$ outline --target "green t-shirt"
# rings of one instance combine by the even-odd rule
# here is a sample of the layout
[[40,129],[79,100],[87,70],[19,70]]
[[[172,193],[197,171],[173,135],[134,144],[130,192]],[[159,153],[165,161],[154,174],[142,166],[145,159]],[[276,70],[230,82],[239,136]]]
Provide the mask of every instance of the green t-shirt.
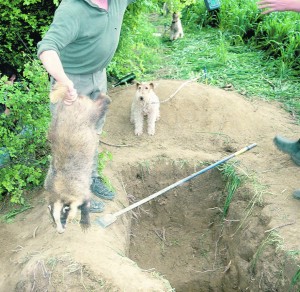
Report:
[[52,50],[56,51],[59,55],[65,72],[71,74],[87,74],[94,73],[107,67],[113,56],[118,46],[122,22],[127,5],[135,0],[108,0],[108,11],[100,8],[89,0],[63,0],[55,12],[53,21],[49,29],[41,41],[37,45],[38,49],[37,54],[40,55],[43,51]]

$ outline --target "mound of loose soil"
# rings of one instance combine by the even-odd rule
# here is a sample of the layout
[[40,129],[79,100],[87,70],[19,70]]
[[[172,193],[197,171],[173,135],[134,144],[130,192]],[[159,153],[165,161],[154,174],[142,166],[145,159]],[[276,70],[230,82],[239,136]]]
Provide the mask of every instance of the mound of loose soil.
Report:
[[[93,221],[104,214],[92,214],[93,222],[92,228],[86,233],[81,232],[78,222],[70,223],[64,235],[57,234],[51,223],[42,191],[32,194],[33,208],[17,216],[13,223],[0,223],[1,239],[0,291],[170,291],[172,287],[179,291],[287,291],[292,277],[298,267],[287,255],[286,251],[299,250],[300,202],[293,199],[291,194],[294,189],[300,188],[299,171],[287,155],[279,152],[273,145],[272,139],[277,133],[292,139],[299,137],[300,129],[289,114],[282,109],[280,104],[247,99],[236,93],[193,82],[185,84],[174,97],[169,98],[186,81],[174,80],[157,80],[156,92],[161,102],[161,118],[157,123],[155,136],[148,136],[146,132],[140,137],[135,136],[129,120],[131,101],[135,91],[135,86],[114,89],[110,91],[112,102],[105,126],[100,150],[106,149],[112,153],[113,160],[106,165],[105,173],[118,193],[114,201],[106,201],[105,213],[115,212],[127,205],[156,192],[200,169],[252,143],[258,143],[255,148],[235,158],[239,162],[238,170],[249,178],[249,182],[241,187],[233,198],[226,220],[222,217],[222,209],[226,195],[225,187],[226,183],[217,169],[212,170],[129,213],[118,218],[116,222],[104,229]],[[253,200],[262,196],[264,200],[251,209]],[[280,244],[282,249],[275,249],[275,243]]]

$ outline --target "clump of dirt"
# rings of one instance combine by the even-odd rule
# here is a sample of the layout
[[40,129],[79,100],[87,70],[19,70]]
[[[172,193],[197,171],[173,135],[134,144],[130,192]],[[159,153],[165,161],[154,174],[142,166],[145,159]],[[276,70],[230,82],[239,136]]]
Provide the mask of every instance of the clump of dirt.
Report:
[[95,274],[89,267],[81,263],[74,261],[69,253],[65,253],[58,256],[50,257],[45,260],[41,259],[34,262],[27,277],[19,281],[16,285],[15,292],[32,291],[72,291],[76,292],[87,291],[114,291],[113,284],[104,279],[100,276]]
[[[32,193],[31,208],[20,214],[9,224],[3,221],[0,225],[0,261],[0,291],[39,291],[43,290],[54,291],[171,291],[174,284],[178,290],[195,291],[202,285],[214,291],[286,291],[298,269],[300,233],[300,202],[292,198],[293,190],[299,188],[299,168],[295,166],[288,155],[279,152],[274,146],[272,140],[277,133],[291,139],[300,137],[300,129],[292,117],[282,109],[281,104],[247,99],[242,95],[203,84],[178,80],[157,80],[155,90],[161,102],[161,119],[157,122],[155,136],[135,136],[133,126],[130,122],[130,109],[136,86],[111,89],[109,93],[112,99],[99,149],[109,151],[113,159],[107,162],[104,173],[116,190],[117,196],[113,201],[105,201],[105,211],[101,214],[91,214],[92,227],[86,234],[81,231],[78,220],[69,223],[64,234],[57,234],[51,223],[43,191]],[[151,194],[184,177],[205,164],[214,162],[252,143],[258,143],[254,149],[237,157],[239,171],[249,178],[256,177],[249,185],[239,188],[230,205],[229,212],[223,221],[221,210],[224,198],[224,184],[218,171],[213,171],[173,191],[169,194],[139,209],[141,218],[135,209],[133,220],[130,213],[120,216],[116,222],[106,228],[100,227],[96,220],[105,214],[117,212],[133,201]],[[259,204],[253,205],[253,198],[259,198]],[[153,251],[143,258],[143,251]],[[142,234],[141,230],[148,230],[149,234]],[[166,259],[170,259],[165,267],[163,263]],[[140,248],[139,254],[132,248]]]

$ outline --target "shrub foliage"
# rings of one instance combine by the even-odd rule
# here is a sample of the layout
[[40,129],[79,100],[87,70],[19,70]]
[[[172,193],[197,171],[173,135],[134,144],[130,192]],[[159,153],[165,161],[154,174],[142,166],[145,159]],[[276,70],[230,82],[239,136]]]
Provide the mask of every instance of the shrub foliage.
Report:
[[[8,77],[2,77],[0,81],[0,103],[6,105],[10,112],[7,114],[2,113],[0,116],[0,155],[1,159],[0,170],[0,200],[5,195],[10,195],[12,203],[24,204],[23,190],[31,187],[40,185],[43,180],[45,172],[45,168],[48,162],[48,156],[49,150],[47,146],[46,133],[49,121],[49,107],[47,87],[48,77],[37,62],[32,62],[24,66],[24,78],[13,85],[6,83]],[[30,81],[29,83],[25,78]]]

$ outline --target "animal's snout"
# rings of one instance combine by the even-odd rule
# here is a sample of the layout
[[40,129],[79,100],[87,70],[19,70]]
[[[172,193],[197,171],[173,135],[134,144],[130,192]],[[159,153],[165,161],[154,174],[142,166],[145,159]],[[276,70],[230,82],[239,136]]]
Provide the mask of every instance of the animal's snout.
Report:
[[139,97],[140,101],[143,101],[145,99],[143,98],[145,97],[141,96]]
[[61,234],[65,232],[65,228],[60,226],[56,226],[58,227],[56,229],[59,234]]
[[59,234],[64,233],[66,226],[66,224],[70,209],[70,207],[71,206],[62,204],[60,201],[56,201],[58,202],[52,203],[48,206],[49,211],[54,223],[56,224],[56,229]]

